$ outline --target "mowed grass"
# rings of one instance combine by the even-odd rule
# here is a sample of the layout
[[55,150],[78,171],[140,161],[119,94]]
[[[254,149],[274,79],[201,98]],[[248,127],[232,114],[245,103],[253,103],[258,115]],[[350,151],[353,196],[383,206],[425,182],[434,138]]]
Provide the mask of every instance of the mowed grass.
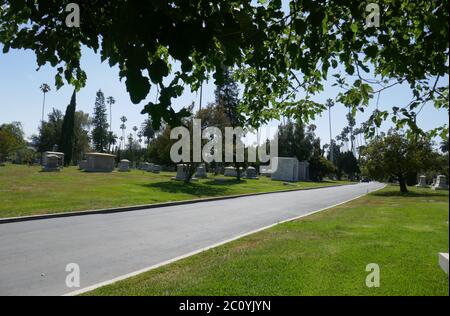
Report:
[[0,218],[76,211],[149,204],[172,201],[189,200],[199,198],[284,190],[289,189],[298,189],[349,183],[336,181],[316,182],[304,182],[285,186],[282,182],[272,181],[268,178],[264,177],[258,180],[243,180],[239,183],[231,178],[225,183],[217,183],[212,179],[200,180],[187,185],[182,182],[170,180],[176,173],[166,173],[156,174],[134,170],[128,173],[115,172],[111,173],[88,173],[80,171],[75,167],[67,168],[57,173],[49,173],[41,172],[41,168],[9,164],[5,167],[0,167]]
[[[388,187],[382,190],[341,206],[295,221],[278,225],[273,228],[257,233],[219,247],[137,276],[96,290],[86,295],[290,295],[445,295],[449,294],[449,278],[438,265],[438,252],[448,252],[449,245],[448,218],[449,197],[447,192],[435,192],[430,190],[413,188],[409,195],[398,194],[398,187]],[[367,276],[366,267],[371,262],[380,266],[381,283],[379,288],[367,288],[365,281]]]

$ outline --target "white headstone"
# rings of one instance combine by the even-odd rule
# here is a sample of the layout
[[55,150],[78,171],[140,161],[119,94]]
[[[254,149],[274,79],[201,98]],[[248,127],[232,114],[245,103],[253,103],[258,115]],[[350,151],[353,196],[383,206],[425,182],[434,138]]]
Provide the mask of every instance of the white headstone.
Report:
[[428,186],[426,182],[426,177],[425,175],[421,175],[419,178],[418,184],[415,186],[418,187],[423,188],[427,188]]
[[442,175],[440,175],[437,177],[436,184],[431,188],[434,190],[448,190],[449,187],[448,186],[446,176]]

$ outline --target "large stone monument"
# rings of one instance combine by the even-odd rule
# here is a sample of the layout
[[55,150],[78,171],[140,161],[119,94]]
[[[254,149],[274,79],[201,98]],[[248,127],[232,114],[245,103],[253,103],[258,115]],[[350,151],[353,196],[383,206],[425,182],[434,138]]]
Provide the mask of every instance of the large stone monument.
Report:
[[126,159],[122,159],[119,164],[118,169],[119,167],[119,172],[130,172],[130,161]]
[[44,172],[58,172],[60,171],[59,160],[59,156],[52,154],[47,154],[45,157],[44,161],[45,163],[42,170]]
[[[42,160],[42,165],[45,167],[47,163],[47,161],[46,161],[48,156],[57,156],[58,160],[58,164],[59,168],[63,168],[64,164],[64,153],[60,152],[52,151],[46,151],[48,152],[44,152]],[[51,159],[53,159],[52,157]]]
[[426,177],[425,175],[421,175],[419,178],[418,185],[417,183],[416,187],[423,188],[428,188],[428,186],[426,182]]
[[437,178],[435,185],[431,188],[434,190],[448,190],[449,188],[447,182],[446,176],[442,175],[438,175]]
[[196,178],[207,178],[207,174],[205,165],[204,164],[200,164],[197,169],[196,174]]
[[86,172],[111,172],[114,170],[115,166],[115,156],[110,154],[98,153],[90,153],[86,154],[87,161],[87,165],[85,169]]
[[246,178],[251,179],[258,179],[256,170],[255,168],[250,166],[250,167],[247,168],[246,173]]
[[294,182],[299,181],[299,164],[297,159],[295,158],[280,157],[272,158],[272,165],[271,163],[272,170],[272,174],[271,176],[272,180],[290,182]]

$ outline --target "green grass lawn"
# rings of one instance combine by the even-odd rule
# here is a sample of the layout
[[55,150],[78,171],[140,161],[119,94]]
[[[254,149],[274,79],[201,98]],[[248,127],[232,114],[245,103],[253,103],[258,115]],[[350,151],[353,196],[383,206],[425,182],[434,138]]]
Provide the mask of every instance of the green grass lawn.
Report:
[[33,167],[13,165],[9,165],[0,168],[0,218],[97,209],[115,207],[138,205],[219,196],[276,191],[290,189],[298,189],[349,183],[336,181],[316,182],[304,182],[285,186],[282,182],[272,181],[265,177],[258,180],[243,180],[239,182],[231,180],[226,183],[216,183],[211,179],[200,180],[187,185],[182,182],[172,181],[173,173],[166,173],[156,174],[134,170],[128,173],[87,173],[79,171],[76,167],[66,168],[58,173],[42,173],[40,167]]
[[[143,274],[93,291],[87,295],[449,295],[449,278],[438,266],[438,252],[448,252],[449,247],[448,216],[449,199],[448,192],[436,192],[429,189],[414,189],[407,195],[398,194],[398,187],[388,187],[383,190],[338,207],[295,221],[283,224]],[[368,263],[377,263],[380,267],[382,285],[378,288],[367,288],[364,282],[368,273],[365,269]]]

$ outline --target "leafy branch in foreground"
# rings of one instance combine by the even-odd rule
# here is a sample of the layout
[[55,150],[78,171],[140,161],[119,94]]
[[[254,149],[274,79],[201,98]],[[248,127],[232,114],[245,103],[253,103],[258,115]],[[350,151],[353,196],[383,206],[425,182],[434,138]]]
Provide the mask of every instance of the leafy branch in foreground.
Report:
[[[445,108],[443,99],[448,100],[448,88],[441,87],[438,81],[448,75],[448,23],[449,1],[403,0],[385,0],[381,6],[381,23],[379,27],[366,27],[366,3],[361,1],[288,1],[288,8],[279,0],[253,1],[249,0],[185,1],[97,1],[81,2],[81,28],[69,28],[64,23],[68,0],[54,2],[26,0],[9,1],[0,0],[0,39],[5,54],[12,48],[34,50],[39,67],[49,62],[56,70],[56,86],[61,87],[65,81],[79,89],[85,85],[87,77],[80,64],[82,45],[100,53],[102,61],[107,61],[111,67],[118,66],[120,78],[124,80],[133,103],[140,103],[147,98],[152,84],[158,86],[161,92],[158,101],[145,104],[142,112],[150,114],[156,129],[163,119],[171,125],[179,124],[182,118],[190,115],[185,109],[177,112],[171,107],[172,99],[181,95],[186,85],[195,91],[210,74],[220,86],[224,77],[223,68],[235,69],[239,82],[245,87],[242,100],[250,124],[255,126],[281,115],[287,115],[307,121],[327,108],[311,100],[312,96],[323,90],[323,82],[334,72],[357,77],[337,97],[338,101],[351,108],[353,113],[364,110],[376,93],[402,83],[410,86],[415,99],[401,112],[400,127],[403,121],[412,126],[421,106],[429,101],[439,108]],[[390,115],[378,114],[373,120],[385,119]],[[171,64],[180,65],[179,70],[173,71]],[[370,72],[375,79],[365,78]],[[296,99],[301,92],[302,102]]]

